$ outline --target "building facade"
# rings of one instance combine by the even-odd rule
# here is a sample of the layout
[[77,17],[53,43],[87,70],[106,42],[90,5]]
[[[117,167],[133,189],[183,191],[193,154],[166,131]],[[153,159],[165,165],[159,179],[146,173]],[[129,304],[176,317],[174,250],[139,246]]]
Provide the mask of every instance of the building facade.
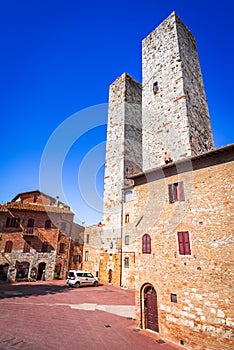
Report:
[[[9,203],[0,205],[0,278],[9,282],[28,278],[39,279],[52,279],[55,277],[65,278],[69,268],[80,267],[82,263],[82,257],[83,245],[76,242],[72,236],[75,224],[73,222],[74,215],[68,206],[54,198],[47,195],[37,190],[19,194]],[[75,229],[77,236],[82,232],[84,228],[78,225],[80,229]]]
[[234,344],[234,306],[233,302],[234,252],[233,182],[234,178],[234,145],[231,145],[160,167],[131,177],[135,182],[133,197],[129,207],[123,210],[123,215],[126,219],[124,225],[122,256],[123,260],[122,285],[136,290],[137,319],[139,327],[157,332],[163,336],[192,349],[231,349]]
[[233,145],[215,150],[209,114],[195,39],[176,14],[172,14],[142,41],[142,86],[125,73],[110,86],[104,189],[104,209],[102,226],[99,273],[101,282],[116,284],[136,290],[137,319],[139,327],[151,330],[188,348],[196,349],[233,349],[233,338],[234,315],[232,298],[233,290],[233,219],[230,214],[233,207]]

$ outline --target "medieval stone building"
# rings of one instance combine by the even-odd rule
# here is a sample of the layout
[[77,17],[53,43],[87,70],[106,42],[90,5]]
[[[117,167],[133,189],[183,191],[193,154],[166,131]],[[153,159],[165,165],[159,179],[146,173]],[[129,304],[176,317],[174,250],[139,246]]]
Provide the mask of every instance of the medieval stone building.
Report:
[[74,215],[68,206],[54,198],[47,195],[37,190],[19,194],[9,203],[0,205],[0,280],[12,281],[30,278],[39,279],[52,279],[56,277],[66,278],[67,271],[71,268],[81,268],[82,264],[83,241],[82,234],[84,228],[73,222]]
[[143,40],[142,51],[143,80],[141,85],[126,73],[119,77],[110,87],[104,190],[104,207],[102,227],[96,246],[102,241],[99,266],[100,280],[136,290],[137,319],[139,327],[154,331],[188,348],[199,349],[230,349],[234,347],[233,338],[234,315],[233,310],[233,218],[230,213],[233,206],[233,171],[234,149],[233,145],[215,149],[205,93],[195,39],[176,14],[172,14]]

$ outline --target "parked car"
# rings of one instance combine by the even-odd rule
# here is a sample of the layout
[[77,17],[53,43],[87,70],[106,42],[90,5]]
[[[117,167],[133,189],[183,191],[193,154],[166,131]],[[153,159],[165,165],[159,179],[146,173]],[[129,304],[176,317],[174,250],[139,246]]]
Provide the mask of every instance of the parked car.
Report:
[[98,286],[98,278],[93,276],[93,274],[89,272],[81,270],[70,270],[68,274],[68,277],[66,282],[69,287],[77,287],[77,288],[81,286],[94,286],[94,287]]

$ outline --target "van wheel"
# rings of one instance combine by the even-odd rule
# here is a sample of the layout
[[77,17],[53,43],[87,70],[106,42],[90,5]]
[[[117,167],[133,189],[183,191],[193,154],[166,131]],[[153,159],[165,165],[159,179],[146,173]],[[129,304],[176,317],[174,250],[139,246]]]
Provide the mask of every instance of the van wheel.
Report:
[[98,285],[98,282],[96,280],[93,285],[95,287],[99,286]]
[[77,288],[81,287],[80,286],[80,282],[76,282],[78,283],[75,283],[74,287]]

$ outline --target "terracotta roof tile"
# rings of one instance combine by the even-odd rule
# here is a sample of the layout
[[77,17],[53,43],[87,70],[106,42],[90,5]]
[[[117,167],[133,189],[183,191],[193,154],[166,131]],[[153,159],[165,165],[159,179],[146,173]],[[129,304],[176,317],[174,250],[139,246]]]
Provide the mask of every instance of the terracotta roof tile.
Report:
[[8,209],[25,210],[32,211],[49,212],[60,213],[64,213],[72,215],[74,214],[70,209],[52,206],[49,206],[36,204],[22,203],[11,202],[9,203],[0,205],[0,212],[7,212]]

